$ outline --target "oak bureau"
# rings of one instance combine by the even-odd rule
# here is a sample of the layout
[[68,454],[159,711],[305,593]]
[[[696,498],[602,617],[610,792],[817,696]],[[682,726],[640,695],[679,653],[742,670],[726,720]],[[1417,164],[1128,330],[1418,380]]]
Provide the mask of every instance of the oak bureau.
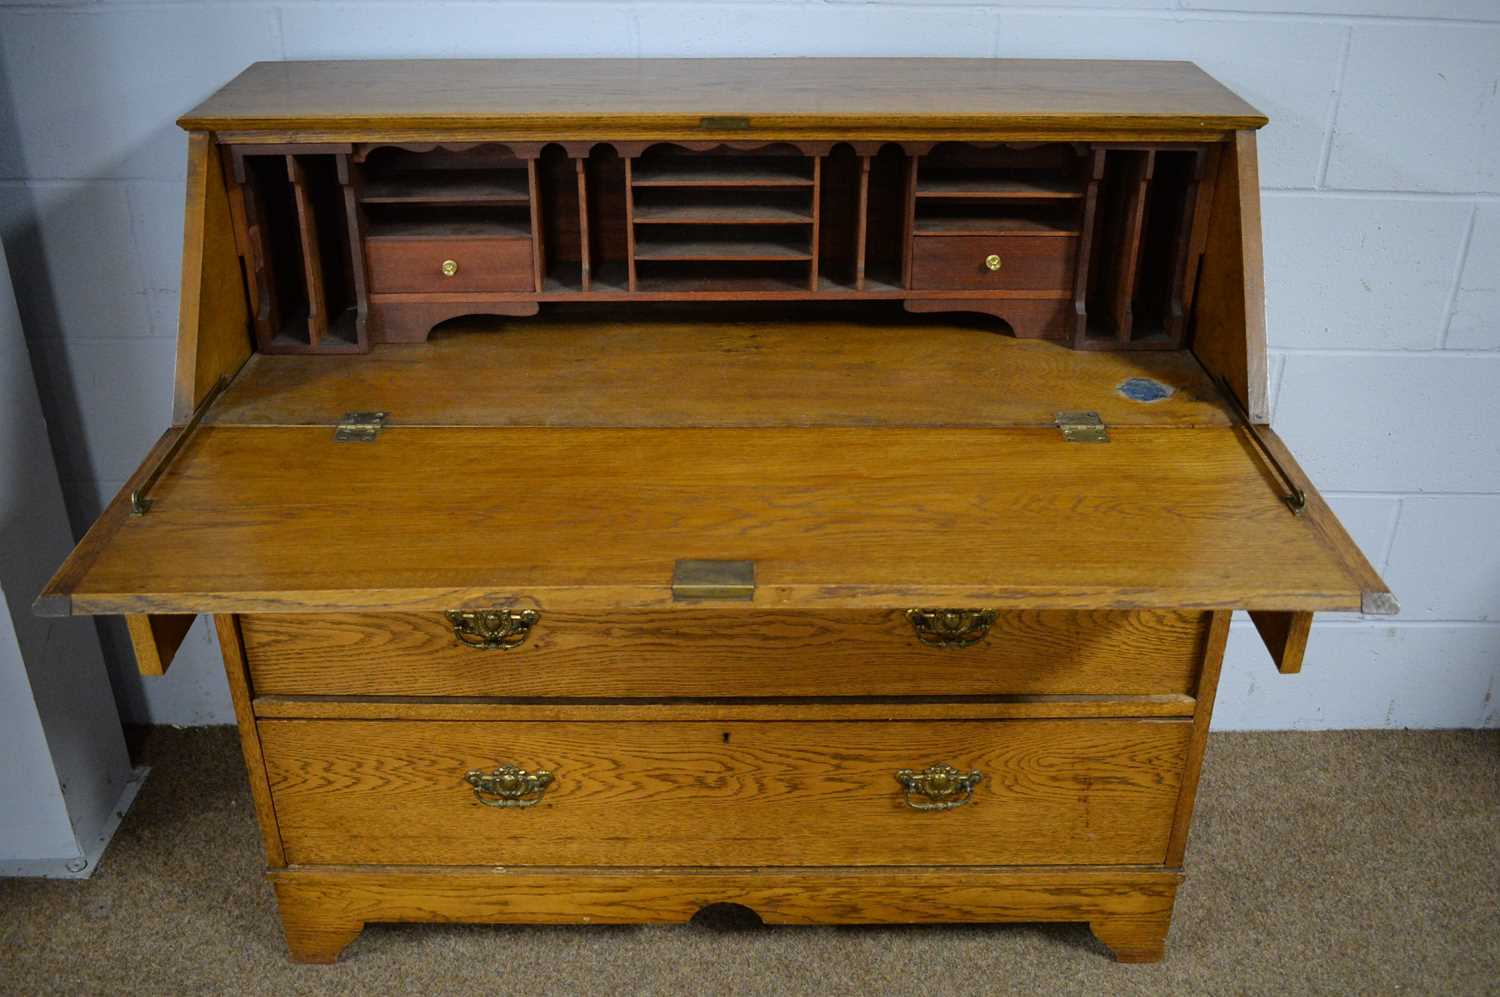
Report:
[[187,207],[173,424],[36,601],[42,614],[124,614],[144,673],[163,673],[196,614],[211,614],[222,646],[268,866],[293,959],[332,962],[368,922],[673,922],[725,901],[777,923],[1076,921],[1127,962],[1162,957],[1232,610],[1247,610],[1281,672],[1299,670],[1314,611],[1396,612],[1396,603],[1269,426],[1255,132],[1266,118],[1189,63],[815,60],[334,62],[257,63],[179,122],[188,132]]

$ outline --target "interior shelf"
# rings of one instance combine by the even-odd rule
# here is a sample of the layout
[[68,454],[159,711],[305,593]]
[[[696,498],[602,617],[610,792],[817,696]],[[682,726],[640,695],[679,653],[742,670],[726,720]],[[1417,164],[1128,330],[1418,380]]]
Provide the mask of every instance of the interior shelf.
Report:
[[808,283],[804,267],[782,268],[762,262],[744,264],[728,269],[721,267],[707,267],[676,262],[658,267],[649,265],[638,274],[637,291],[666,293],[719,292],[754,293],[807,291]]
[[1084,191],[1071,181],[1064,179],[997,177],[976,172],[948,173],[934,173],[930,171],[921,175],[916,193],[917,198],[964,198],[987,199],[1077,199],[1084,197]]
[[522,217],[508,217],[493,215],[486,217],[456,218],[419,218],[379,221],[371,221],[367,231],[367,238],[395,240],[404,239],[483,238],[531,239],[530,221]]
[[704,156],[642,163],[633,174],[632,184],[636,187],[809,187],[813,186],[812,169],[806,159],[786,157],[784,161],[771,157],[737,158]]
[[655,204],[638,202],[635,206],[634,220],[638,224],[749,224],[763,225],[784,224],[810,224],[813,220],[812,212],[808,208],[784,204],[766,203],[661,203]]
[[1076,206],[1066,203],[1058,205],[1029,205],[1015,204],[1003,207],[974,204],[943,204],[930,202],[919,206],[914,229],[915,236],[952,235],[1019,235],[1071,237],[1081,235],[1081,220]]
[[371,177],[365,183],[361,201],[368,204],[389,203],[467,204],[529,204],[530,196],[527,174],[524,170],[508,170],[486,171],[473,170],[444,172],[432,171],[415,171]]
[[[685,236],[666,230],[649,229],[636,239],[636,260],[767,261],[805,261],[813,259],[806,235],[777,236],[771,232],[741,233],[704,233]],[[656,236],[656,231],[662,231],[662,236]]]

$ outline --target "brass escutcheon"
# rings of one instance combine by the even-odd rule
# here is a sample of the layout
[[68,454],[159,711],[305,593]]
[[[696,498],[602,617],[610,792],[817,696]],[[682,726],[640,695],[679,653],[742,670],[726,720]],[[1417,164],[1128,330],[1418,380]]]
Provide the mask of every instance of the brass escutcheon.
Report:
[[[973,789],[983,778],[981,773],[975,769],[964,774],[952,766],[942,763],[936,763],[919,772],[909,769],[903,769],[895,772],[895,777],[905,790],[905,806],[918,811],[936,811],[951,810],[971,802]],[[918,801],[914,796],[927,797],[927,802]]]
[[984,639],[997,617],[997,611],[990,609],[910,609],[906,614],[919,640],[929,645],[950,648],[961,648],[970,646]]
[[451,259],[447,259],[442,262],[439,269],[444,277],[452,277],[458,272],[459,268],[457,261]]
[[991,271],[997,271],[1001,269],[1003,264],[1002,258],[997,254],[990,254],[985,258],[984,263],[987,269]]
[[507,762],[488,773],[473,769],[465,775],[465,781],[472,787],[475,798],[483,805],[495,808],[529,808],[540,802],[546,790],[554,781],[553,774],[543,769],[532,773]]
[[537,610],[521,610],[447,611],[443,614],[452,627],[455,638],[463,644],[478,649],[510,650],[525,643],[533,626],[539,621],[540,615]]

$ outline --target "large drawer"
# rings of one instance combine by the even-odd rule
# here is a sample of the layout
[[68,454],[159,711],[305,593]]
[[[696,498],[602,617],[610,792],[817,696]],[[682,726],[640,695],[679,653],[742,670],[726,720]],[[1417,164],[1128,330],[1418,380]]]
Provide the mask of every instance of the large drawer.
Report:
[[[488,723],[391,721],[271,720],[258,724],[281,838],[290,864],[325,863],[598,866],[1153,864],[1164,861],[1192,725],[1187,720],[1079,720],[828,722]],[[941,810],[913,809],[896,772],[924,770],[936,761],[982,775],[963,805]],[[550,786],[515,801],[489,795],[490,802],[537,802],[527,808],[486,806],[465,775],[492,772],[503,763],[552,774]],[[924,795],[918,789],[911,804],[956,803],[965,793]]]
[[443,613],[242,616],[242,634],[255,690],[258,694],[329,695],[642,697],[1084,694],[1179,694],[1192,692],[1206,637],[1208,613],[1001,611],[983,639],[963,648],[924,644],[904,611],[805,612],[684,608],[626,613],[610,617],[542,612],[523,644],[508,650],[481,650],[462,644]]

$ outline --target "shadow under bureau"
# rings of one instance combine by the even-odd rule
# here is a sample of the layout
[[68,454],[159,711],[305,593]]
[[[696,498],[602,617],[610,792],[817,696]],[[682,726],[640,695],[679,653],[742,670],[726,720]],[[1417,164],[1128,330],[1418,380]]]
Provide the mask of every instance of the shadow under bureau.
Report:
[[1395,601],[1268,426],[1255,138],[1263,117],[1190,64],[899,60],[258,63],[181,121],[190,138],[174,422],[37,600],[42,614],[124,614],[142,671],[161,675],[197,614],[215,619],[269,868],[293,958],[332,962],[367,922],[673,922],[728,901],[777,923],[1084,921],[1122,961],[1162,957],[1231,613],[1247,610],[1281,672],[1299,670],[1314,611],[1395,612]]

